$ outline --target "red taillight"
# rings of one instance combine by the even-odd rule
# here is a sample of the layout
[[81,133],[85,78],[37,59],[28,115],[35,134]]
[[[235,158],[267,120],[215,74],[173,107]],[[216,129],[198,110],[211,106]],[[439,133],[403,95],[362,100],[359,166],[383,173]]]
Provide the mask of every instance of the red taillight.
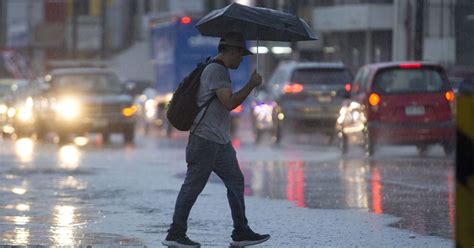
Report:
[[448,91],[445,93],[445,97],[448,102],[453,102],[455,97],[454,93],[451,89],[450,91]]
[[406,69],[417,69],[421,68],[421,64],[419,63],[406,63],[398,65],[401,67],[399,68]]
[[344,88],[346,92],[350,92],[352,87],[353,86],[349,83],[345,84]]
[[369,96],[369,104],[372,106],[377,106],[380,102],[380,97],[379,95],[375,93],[371,93]]
[[296,83],[292,84],[288,84],[284,86],[283,91],[285,93],[298,93],[302,91],[303,91],[303,85]]
[[186,25],[190,23],[191,22],[191,18],[187,16],[185,16],[181,18],[180,21],[182,24]]
[[242,105],[240,105],[231,111],[234,113],[241,113],[243,109]]

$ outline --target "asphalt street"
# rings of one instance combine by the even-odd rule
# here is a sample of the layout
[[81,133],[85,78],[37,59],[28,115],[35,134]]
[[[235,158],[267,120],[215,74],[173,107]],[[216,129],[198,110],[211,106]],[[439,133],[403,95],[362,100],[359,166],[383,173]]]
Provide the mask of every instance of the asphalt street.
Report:
[[[454,208],[453,182],[454,174],[453,158],[444,157],[441,147],[433,147],[424,158],[418,156],[414,147],[384,147],[372,158],[366,158],[361,150],[355,149],[343,158],[335,145],[328,145],[323,136],[291,135],[278,147],[267,141],[255,146],[248,133],[243,133],[244,138],[233,141],[246,182],[247,205],[250,222],[256,231],[269,232],[274,236],[263,247],[307,247],[371,246],[390,245],[452,247]],[[0,140],[0,245],[17,245],[72,246],[85,245],[158,246],[170,222],[175,198],[185,174],[184,151],[187,135],[180,133],[169,139],[157,133],[146,136],[139,134],[135,145],[124,145],[120,136],[112,136],[111,144],[103,144],[99,136],[91,135],[66,145],[57,145],[53,140],[41,142],[32,139]],[[231,223],[224,187],[219,178],[213,175],[191,214],[189,235],[196,238],[206,246],[225,247],[230,239]]]

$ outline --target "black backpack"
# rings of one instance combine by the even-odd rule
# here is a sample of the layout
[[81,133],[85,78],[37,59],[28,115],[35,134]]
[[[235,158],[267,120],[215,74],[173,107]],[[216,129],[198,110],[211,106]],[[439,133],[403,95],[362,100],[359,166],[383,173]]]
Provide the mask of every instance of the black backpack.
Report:
[[[207,58],[205,63],[199,63],[195,69],[187,76],[183,79],[174,93],[168,107],[167,116],[169,122],[172,126],[181,131],[189,131],[191,128],[195,118],[202,109],[210,104],[217,96],[215,95],[211,97],[208,101],[201,106],[197,106],[197,95],[200,85],[200,78],[202,73],[206,66],[212,63],[217,63],[224,65],[222,61],[218,60],[211,60]],[[197,125],[201,122],[207,111],[207,108],[203,115]]]

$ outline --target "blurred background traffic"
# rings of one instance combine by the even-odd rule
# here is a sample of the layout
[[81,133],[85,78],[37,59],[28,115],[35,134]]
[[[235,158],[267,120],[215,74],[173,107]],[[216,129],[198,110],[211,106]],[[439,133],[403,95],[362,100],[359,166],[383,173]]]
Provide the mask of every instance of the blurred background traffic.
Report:
[[[279,143],[285,135],[286,130],[325,134],[329,144],[339,144],[344,154],[350,141],[364,145],[370,154],[377,143],[416,144],[421,154],[432,144],[442,144],[447,154],[453,151],[453,133],[445,130],[453,129],[452,120],[454,102],[460,85],[472,83],[474,75],[474,49],[472,40],[474,32],[474,5],[471,1],[437,0],[392,0],[260,1],[236,1],[248,5],[273,8],[299,15],[311,25],[319,37],[318,41],[296,42],[261,42],[258,51],[260,55],[259,70],[263,75],[265,84],[248,100],[232,112],[232,132],[235,136],[241,121],[250,122],[254,141],[258,143],[269,133],[273,143]],[[55,0],[33,1],[19,0],[15,1],[1,0],[0,5],[0,98],[0,123],[3,137],[27,136],[42,139],[52,135],[57,142],[92,133],[99,133],[106,143],[112,133],[121,133],[125,142],[134,142],[136,129],[146,134],[151,130],[159,130],[170,137],[174,131],[165,118],[167,105],[177,84],[195,65],[216,53],[217,38],[201,36],[194,27],[199,18],[211,10],[225,6],[232,1],[205,0],[201,1],[116,0],[60,1]],[[243,86],[252,70],[257,66],[255,58],[246,58],[237,71],[232,71],[233,87],[237,89]],[[391,132],[403,130],[408,138],[394,141],[394,137],[381,137],[376,133]],[[248,45],[256,52],[256,43],[248,41]],[[389,65],[383,62],[399,61]]]

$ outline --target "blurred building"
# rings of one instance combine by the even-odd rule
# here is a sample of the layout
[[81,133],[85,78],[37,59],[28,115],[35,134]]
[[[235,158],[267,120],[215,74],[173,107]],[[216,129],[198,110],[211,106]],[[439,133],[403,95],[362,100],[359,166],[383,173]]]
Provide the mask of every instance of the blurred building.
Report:
[[[255,6],[267,7],[297,14],[304,19],[316,30],[319,41],[289,43],[261,42],[265,49],[261,51],[261,69],[264,74],[270,73],[279,61],[288,59],[303,60],[342,61],[354,70],[367,63],[386,61],[407,60],[426,60],[440,62],[446,65],[474,65],[474,2],[470,0],[276,0],[272,1],[254,0],[236,0],[235,2]],[[53,59],[67,59],[108,58],[127,49],[137,42],[147,42],[148,21],[163,14],[198,13],[204,14],[233,2],[232,0],[34,0],[0,0],[0,48],[13,48],[21,50],[28,55],[37,71],[44,67],[44,62]]]
[[0,32],[2,36],[0,40],[0,48],[11,48],[23,51],[30,59],[31,63],[37,74],[47,69],[47,62],[51,60],[66,59],[104,59],[131,46],[138,36],[141,25],[137,25],[141,19],[140,15],[140,4],[146,2],[142,0],[60,0],[0,0]]
[[425,60],[439,62],[446,65],[456,64],[456,16],[455,12],[456,6],[456,0],[333,0],[322,1],[315,5],[313,16],[313,25],[320,33],[323,39],[322,58],[328,60],[339,58],[351,67],[355,69],[366,63],[386,61],[415,60]]

